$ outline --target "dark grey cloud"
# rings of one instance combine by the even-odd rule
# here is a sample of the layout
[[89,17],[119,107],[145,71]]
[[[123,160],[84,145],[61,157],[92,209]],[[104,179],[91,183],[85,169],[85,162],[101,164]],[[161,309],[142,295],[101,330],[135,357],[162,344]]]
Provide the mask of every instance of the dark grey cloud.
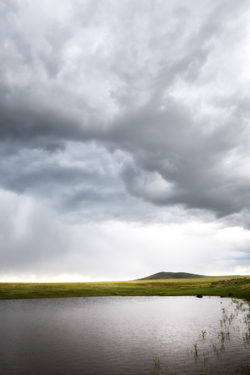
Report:
[[[49,154],[65,149],[67,142],[94,142],[110,151],[121,150],[130,156],[130,160],[121,162],[120,170],[115,177],[124,183],[127,193],[157,205],[182,205],[187,208],[204,209],[214,212],[216,216],[227,216],[249,208],[249,182],[247,176],[238,176],[237,167],[225,168],[225,162],[233,151],[241,159],[241,146],[245,133],[249,134],[249,106],[245,98],[223,91],[214,98],[201,98],[211,109],[211,114],[202,118],[202,109],[190,105],[197,105],[197,99],[190,103],[173,95],[179,82],[194,91],[207,90],[204,69],[216,80],[214,71],[209,72],[208,62],[215,54],[216,44],[233,31],[237,41],[237,32],[229,25],[248,8],[246,1],[237,6],[233,2],[216,4],[212,1],[205,5],[189,4],[185,6],[179,4],[122,2],[119,6],[108,1],[104,3],[96,2],[83,3],[65,2],[61,17],[52,17],[46,5],[41,8],[41,19],[31,5],[26,9],[14,2],[5,2],[2,35],[5,46],[1,53],[4,58],[2,69],[3,89],[1,99],[0,139],[8,145],[15,145],[14,152],[19,154],[22,149],[43,149]],[[21,166],[21,162],[30,163],[20,157],[12,166],[20,171],[15,174],[2,169],[2,187],[18,192],[32,192],[45,195],[40,186],[46,183],[60,193],[61,185],[65,187],[63,196],[71,196],[71,203],[83,200],[100,202],[100,195],[93,190],[91,186],[101,186],[105,189],[105,176],[101,179],[93,172],[87,176],[82,168],[66,167],[58,164],[32,168]],[[93,182],[81,189],[79,180],[91,180]],[[34,19],[25,27],[26,18],[33,15]],[[74,196],[66,192],[67,188],[75,190]],[[8,168],[13,159],[6,155]],[[216,112],[231,112],[220,117]],[[43,17],[48,23],[43,25]],[[38,26],[33,23],[37,18]],[[125,195],[120,192],[117,197]]]
[[[204,130],[204,124],[197,126],[193,120],[192,114],[176,103],[170,103],[169,107],[163,111],[157,112],[150,107],[144,108],[134,116],[127,119],[127,123],[119,127],[114,131],[115,143],[133,155],[134,164],[125,165],[122,174],[123,179],[129,191],[157,204],[183,204],[188,207],[207,209],[213,211],[219,216],[224,216],[238,212],[248,207],[249,197],[249,175],[239,176],[237,172],[237,164],[230,163],[226,166],[226,162],[235,152],[235,159],[244,157],[241,148],[241,143],[245,134],[249,131],[248,125],[240,122],[237,115],[231,114],[230,120],[206,134]],[[147,193],[147,181],[149,185],[153,173],[157,173],[162,180],[172,185],[168,187],[157,196],[156,193],[150,200],[150,194]],[[148,177],[139,187],[138,180]]]

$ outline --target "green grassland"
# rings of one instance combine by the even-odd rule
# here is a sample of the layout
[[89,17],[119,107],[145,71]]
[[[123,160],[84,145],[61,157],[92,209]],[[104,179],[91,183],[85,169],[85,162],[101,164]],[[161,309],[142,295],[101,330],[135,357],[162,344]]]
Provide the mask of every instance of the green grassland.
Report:
[[106,296],[193,296],[200,294],[210,296],[216,296],[240,298],[250,301],[250,276],[231,276],[226,277],[209,277],[190,279],[147,280],[111,282],[95,282],[73,283],[0,283],[0,299],[16,299],[39,298],[83,297]]

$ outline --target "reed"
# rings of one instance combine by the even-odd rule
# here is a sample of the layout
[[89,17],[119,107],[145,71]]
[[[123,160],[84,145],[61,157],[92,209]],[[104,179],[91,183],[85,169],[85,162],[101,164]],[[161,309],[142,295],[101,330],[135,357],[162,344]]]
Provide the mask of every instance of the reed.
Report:
[[153,359],[155,368],[160,368],[161,366],[161,358],[159,357],[157,357]]

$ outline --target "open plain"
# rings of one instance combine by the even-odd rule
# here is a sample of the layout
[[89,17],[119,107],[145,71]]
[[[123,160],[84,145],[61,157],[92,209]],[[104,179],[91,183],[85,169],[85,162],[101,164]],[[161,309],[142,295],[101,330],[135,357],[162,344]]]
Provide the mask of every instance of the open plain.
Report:
[[53,283],[0,283],[0,299],[18,299],[41,298],[85,297],[106,296],[194,296],[199,294],[209,296],[215,296],[239,298],[250,301],[250,276],[229,276],[227,277],[207,277],[196,279],[179,279],[157,280],[147,280],[104,282]]

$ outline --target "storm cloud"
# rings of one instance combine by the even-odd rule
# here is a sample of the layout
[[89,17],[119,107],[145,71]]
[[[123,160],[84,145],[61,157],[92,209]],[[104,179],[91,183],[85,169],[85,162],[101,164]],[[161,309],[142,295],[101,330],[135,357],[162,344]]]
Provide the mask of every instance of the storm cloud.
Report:
[[[55,272],[68,274],[75,273],[95,278],[136,277],[136,266],[139,273],[160,271],[161,261],[154,265],[148,248],[144,252],[145,243],[141,234],[137,225],[157,237],[153,228],[165,226],[165,234],[172,225],[182,228],[175,238],[183,236],[183,226],[193,223],[212,226],[214,231],[208,238],[215,238],[217,231],[235,229],[240,243],[228,246],[229,265],[217,267],[211,254],[210,266],[203,267],[204,272],[236,272],[237,266],[247,271],[250,266],[248,251],[248,232],[241,231],[250,227],[250,121],[249,25],[250,7],[248,2],[220,1],[162,1],[142,0],[102,1],[54,0],[36,4],[31,1],[5,0],[1,2],[0,51],[0,205],[8,218],[1,223],[1,254],[5,260],[0,271],[4,275],[38,274],[66,257],[64,270]],[[28,222],[38,224],[27,226],[23,240],[11,236],[11,227],[15,232],[25,219],[15,222],[14,217],[19,207],[28,207],[32,207],[28,214]],[[165,250],[158,243],[162,259],[166,259],[166,271],[180,270],[175,262],[169,262],[173,252],[180,254],[173,239],[171,248]],[[105,273],[101,272],[102,259],[115,266],[122,258],[130,271],[112,274],[112,267]],[[114,226],[134,238],[126,250],[118,241],[124,235],[115,229],[113,240],[110,229]],[[189,249],[182,249],[193,259],[203,250],[205,265],[209,261],[198,240],[196,256]],[[72,259],[79,257],[89,266],[79,270]],[[91,259],[100,265],[99,271],[91,271]],[[95,238],[96,232],[100,234],[105,252]],[[201,272],[191,260],[189,271]],[[86,233],[86,241],[78,234]],[[5,196],[10,205],[6,207]]]

